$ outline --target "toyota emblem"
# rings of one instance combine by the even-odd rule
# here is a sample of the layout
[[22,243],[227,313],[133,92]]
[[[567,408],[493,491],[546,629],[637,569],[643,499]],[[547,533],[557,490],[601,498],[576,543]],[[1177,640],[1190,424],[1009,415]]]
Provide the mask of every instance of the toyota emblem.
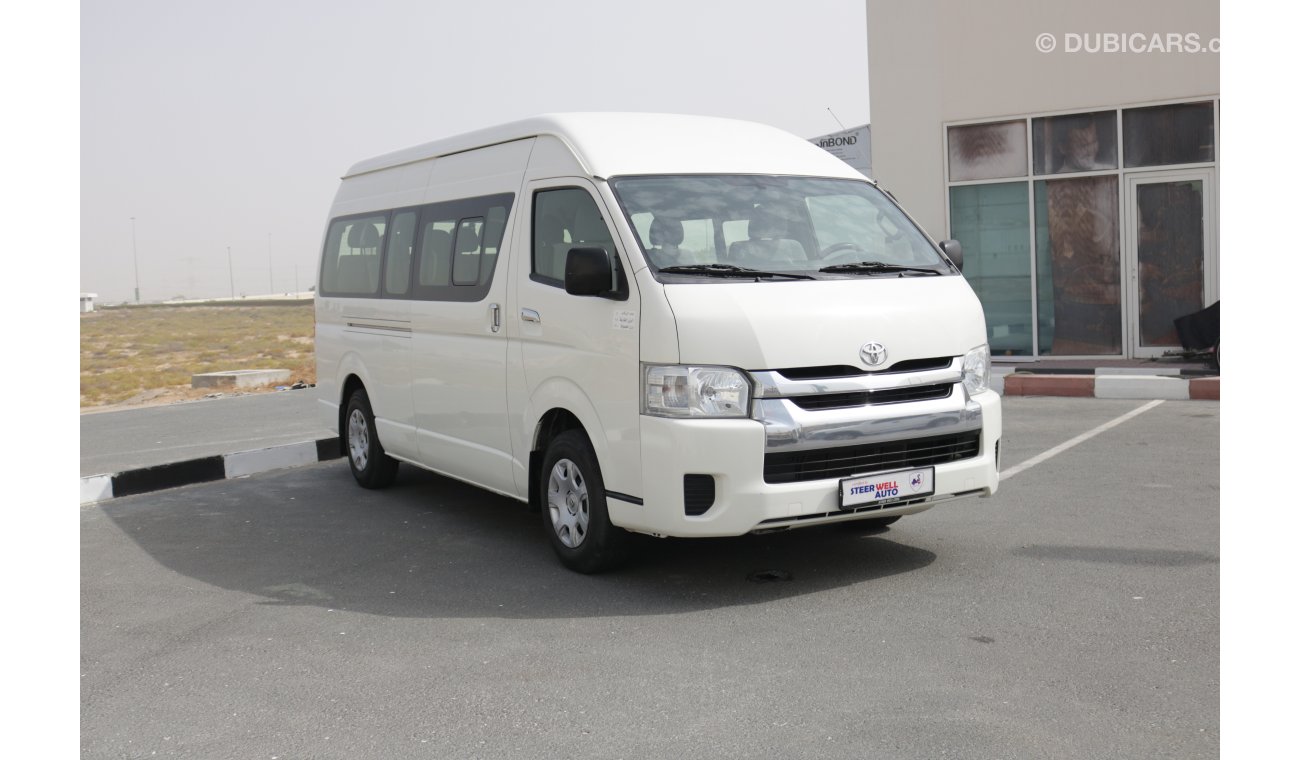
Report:
[[878,342],[868,342],[861,347],[860,356],[862,360],[866,365],[874,367],[882,365],[886,361],[887,353],[884,345]]

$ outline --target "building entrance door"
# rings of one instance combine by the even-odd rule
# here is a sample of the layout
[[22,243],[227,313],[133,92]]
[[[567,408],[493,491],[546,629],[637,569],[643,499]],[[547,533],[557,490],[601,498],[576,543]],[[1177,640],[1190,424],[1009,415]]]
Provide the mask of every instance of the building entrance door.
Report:
[[1156,357],[1181,348],[1174,325],[1174,319],[1197,311],[1218,299],[1217,286],[1218,261],[1215,246],[1215,194],[1212,168],[1127,174],[1125,191],[1126,231],[1125,239],[1127,354],[1136,357]]

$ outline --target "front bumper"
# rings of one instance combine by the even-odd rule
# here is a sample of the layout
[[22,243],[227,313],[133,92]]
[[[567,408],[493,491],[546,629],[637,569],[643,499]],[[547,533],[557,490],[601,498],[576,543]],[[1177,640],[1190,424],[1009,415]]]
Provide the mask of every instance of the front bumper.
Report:
[[[760,420],[697,420],[641,416],[642,505],[611,498],[608,503],[612,521],[626,529],[658,535],[689,537],[734,536],[764,530],[915,513],[956,498],[991,495],[998,488],[997,452],[1001,434],[1001,400],[994,392],[983,392],[968,400],[958,386],[957,408],[940,408],[917,404],[896,404],[860,412],[856,421],[837,415],[842,421],[826,428],[792,421],[775,426]],[[858,511],[841,511],[839,503],[839,477],[771,484],[764,479],[765,454],[795,446],[819,448],[866,440],[895,440],[946,432],[954,427],[981,430],[979,453],[969,459],[935,465],[935,495],[924,499]],[[713,505],[698,517],[686,515],[683,482],[686,474],[712,475],[715,487]]]

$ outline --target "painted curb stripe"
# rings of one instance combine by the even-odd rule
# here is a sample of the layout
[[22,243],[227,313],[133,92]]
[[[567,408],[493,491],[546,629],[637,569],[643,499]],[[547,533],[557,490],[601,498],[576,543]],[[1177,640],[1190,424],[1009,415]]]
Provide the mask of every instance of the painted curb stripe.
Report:
[[1049,376],[1054,375],[1099,375],[1162,376],[1170,376],[1186,378],[1195,378],[1218,377],[1220,373],[1212,369],[1162,368],[1109,368],[1105,367],[1093,368],[1035,367],[1031,369],[1018,367],[993,367],[993,373]]
[[1218,400],[1219,377],[1183,377],[1167,375],[1073,374],[1055,374],[1013,373],[994,380],[1001,380],[1000,395],[1023,397],[1086,397],[1108,399],[1143,400]]
[[218,455],[123,472],[112,475],[112,490],[115,497],[133,495],[191,484],[220,480],[225,478],[224,458]]
[[165,489],[250,475],[262,472],[293,467],[342,457],[339,437],[332,437],[254,450],[206,457],[109,474],[80,477],[81,504],[88,504],[125,496],[136,495]]

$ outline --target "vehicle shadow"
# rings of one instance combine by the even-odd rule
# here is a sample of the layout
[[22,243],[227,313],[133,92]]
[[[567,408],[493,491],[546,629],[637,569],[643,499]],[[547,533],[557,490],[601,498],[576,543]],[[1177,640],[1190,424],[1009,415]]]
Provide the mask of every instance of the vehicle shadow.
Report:
[[923,568],[935,559],[934,553],[892,540],[888,531],[873,534],[840,526],[817,527],[766,535],[721,539],[656,539],[637,536],[635,556],[621,569],[594,577],[572,573],[558,564],[544,533],[540,515],[522,504],[433,474],[404,466],[395,486],[380,493],[357,488],[345,463],[337,462],[110,501],[100,509],[152,558],[173,571],[214,586],[264,596],[268,605],[309,605],[397,617],[453,618],[457,617],[548,618],[660,614],[761,603],[851,585]]

